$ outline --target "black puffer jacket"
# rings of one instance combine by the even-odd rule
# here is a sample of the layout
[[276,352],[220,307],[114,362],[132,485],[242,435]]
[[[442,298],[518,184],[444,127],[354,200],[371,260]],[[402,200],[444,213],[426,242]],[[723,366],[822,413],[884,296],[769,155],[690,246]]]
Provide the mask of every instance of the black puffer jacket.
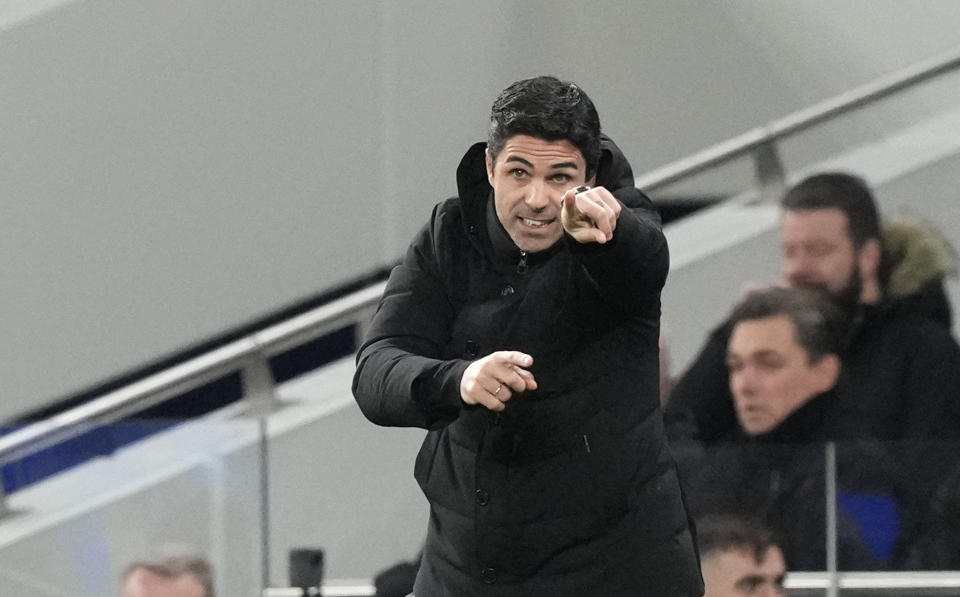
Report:
[[[440,203],[392,275],[358,357],[353,391],[364,414],[376,424],[430,428],[416,461],[415,476],[431,505],[430,525],[415,591],[418,597],[488,595],[581,595],[682,596],[702,594],[702,585],[673,460],[665,447],[658,398],[659,295],[668,269],[667,246],[649,200],[634,188],[630,167],[613,143],[605,139],[597,183],[610,189],[624,206],[612,241],[604,245],[581,245],[567,236],[542,253],[524,254],[514,247],[504,250],[491,236],[507,234],[495,221],[487,227],[492,192],[484,168],[484,143],[471,147],[458,168],[459,197]],[[500,415],[462,403],[458,389],[462,374],[472,360],[498,350],[519,350],[533,355],[538,390],[515,396]]]

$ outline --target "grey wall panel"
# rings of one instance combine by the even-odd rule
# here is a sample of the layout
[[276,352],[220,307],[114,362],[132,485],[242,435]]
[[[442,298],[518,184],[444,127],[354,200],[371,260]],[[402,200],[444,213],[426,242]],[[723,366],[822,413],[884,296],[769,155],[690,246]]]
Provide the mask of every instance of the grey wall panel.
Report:
[[0,369],[1,419],[222,332],[368,271],[379,264],[382,161],[378,25],[368,18],[376,3],[290,4],[282,11],[273,3],[87,2],[73,4],[0,34],[0,125],[2,206],[0,328],[5,347]]

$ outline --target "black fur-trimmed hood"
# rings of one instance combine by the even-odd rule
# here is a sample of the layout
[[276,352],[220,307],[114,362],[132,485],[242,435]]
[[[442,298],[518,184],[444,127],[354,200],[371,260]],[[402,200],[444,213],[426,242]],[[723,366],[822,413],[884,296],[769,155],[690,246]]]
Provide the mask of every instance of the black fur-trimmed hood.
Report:
[[929,283],[956,275],[956,253],[942,235],[930,225],[918,219],[906,217],[899,217],[885,223],[883,228],[884,258],[887,264],[887,272],[885,288],[888,296],[895,298],[905,297],[916,293]]
[[944,288],[945,278],[955,276],[957,259],[955,251],[941,234],[930,224],[913,217],[897,217],[886,222],[883,227],[884,258],[881,276],[887,302],[943,323],[949,328],[952,323],[951,307]]

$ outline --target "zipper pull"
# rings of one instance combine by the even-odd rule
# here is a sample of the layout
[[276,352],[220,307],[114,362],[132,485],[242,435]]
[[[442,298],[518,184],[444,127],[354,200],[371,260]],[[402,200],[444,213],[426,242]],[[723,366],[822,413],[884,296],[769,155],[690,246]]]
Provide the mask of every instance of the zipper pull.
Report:
[[520,250],[520,259],[517,265],[516,270],[518,274],[523,274],[527,273],[528,269],[527,260],[527,252]]

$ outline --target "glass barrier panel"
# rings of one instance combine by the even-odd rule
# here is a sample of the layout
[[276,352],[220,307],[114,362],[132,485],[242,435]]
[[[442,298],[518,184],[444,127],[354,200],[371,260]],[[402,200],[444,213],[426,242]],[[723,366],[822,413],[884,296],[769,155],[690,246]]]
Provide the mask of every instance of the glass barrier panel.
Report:
[[838,545],[842,570],[960,570],[960,442],[846,442],[837,444],[837,497]]
[[718,521],[732,516],[763,527],[772,532],[781,549],[789,571],[825,571],[826,567],[825,459],[822,445],[768,442],[764,441],[746,441],[735,443],[714,444],[707,446],[692,442],[677,442],[670,445],[679,467],[688,507],[698,526],[715,527]]
[[751,440],[745,442],[708,445],[680,441],[670,446],[679,465],[689,507],[697,522],[702,546],[705,534],[716,528],[717,516],[757,522],[773,532],[783,551],[788,572],[786,585],[788,595],[826,595],[833,578],[828,571],[827,490],[835,490],[836,544],[838,595],[960,595],[960,442],[842,442],[834,444],[834,461],[830,464],[825,444],[790,444]]
[[228,420],[213,415],[189,421],[153,420],[129,420],[96,428],[79,437],[3,467],[3,478],[8,514],[0,520],[0,584],[3,594],[54,597],[119,594],[122,576],[132,563],[161,556],[197,554],[209,563],[218,595],[259,595],[261,587],[260,476],[257,421],[243,416]]
[[414,478],[414,462],[426,431],[375,426],[362,415],[351,393],[350,386],[355,364],[350,358],[278,386],[278,397],[283,407],[271,415],[269,454],[269,503],[270,587],[288,587],[295,577],[316,579],[318,565],[325,585],[331,592],[343,587],[368,586],[378,574],[392,568],[399,574],[412,569],[414,573],[427,528],[428,504]]

